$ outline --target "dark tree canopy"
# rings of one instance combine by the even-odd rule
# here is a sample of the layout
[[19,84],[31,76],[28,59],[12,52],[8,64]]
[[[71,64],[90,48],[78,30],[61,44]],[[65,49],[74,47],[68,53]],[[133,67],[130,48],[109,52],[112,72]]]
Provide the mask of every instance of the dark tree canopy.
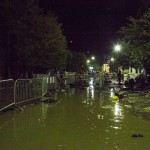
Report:
[[122,27],[119,32],[121,34],[122,38],[121,42],[119,43],[122,45],[122,49],[120,54],[118,55],[118,59],[117,59],[120,64],[124,66],[124,65],[129,66],[136,68],[143,67],[146,69],[147,73],[149,73],[150,63],[150,10],[147,12],[141,17],[137,19],[132,17],[131,17],[127,20],[129,21],[127,26]]
[[67,57],[67,50],[66,39],[62,31],[62,27],[58,20],[56,16],[55,16],[49,12],[47,14],[43,13],[41,9],[39,8],[37,0],[3,0],[0,5],[0,50],[1,64],[3,67],[5,79],[8,77],[8,73],[15,78],[26,72],[30,72],[33,71],[37,73],[42,72],[46,72],[50,68],[54,67],[59,68],[65,68]]
[[85,71],[87,69],[86,66],[86,55],[84,53],[78,52],[76,52],[72,51],[74,52],[70,52],[68,53],[67,70],[70,71],[75,71],[76,72],[80,70]]

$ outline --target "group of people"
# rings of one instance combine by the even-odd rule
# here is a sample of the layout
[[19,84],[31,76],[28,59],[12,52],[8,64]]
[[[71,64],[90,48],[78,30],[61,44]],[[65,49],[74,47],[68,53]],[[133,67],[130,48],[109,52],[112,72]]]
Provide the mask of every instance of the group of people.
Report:
[[[134,78],[130,77],[124,82],[125,84],[125,86],[132,90],[138,87],[144,87],[145,89],[146,86],[150,87],[150,76],[147,76],[147,77],[143,74],[142,74],[138,75],[138,76]],[[122,81],[124,81],[124,77],[123,72],[122,74],[120,69],[117,74],[118,85],[119,83],[120,85]]]
[[[133,89],[135,85],[135,82],[133,78],[132,78],[127,81],[125,81],[125,85],[129,87],[129,89]],[[124,76],[121,72],[121,70],[119,70],[117,74],[118,84],[121,84],[121,81],[124,81]]]

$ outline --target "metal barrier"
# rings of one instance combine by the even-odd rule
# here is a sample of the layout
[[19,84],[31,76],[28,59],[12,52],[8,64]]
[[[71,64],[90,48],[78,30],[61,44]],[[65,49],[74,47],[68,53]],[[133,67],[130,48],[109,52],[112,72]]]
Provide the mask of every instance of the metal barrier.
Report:
[[18,104],[32,100],[36,99],[40,99],[46,94],[48,90],[55,89],[56,89],[57,85],[57,81],[55,76],[46,76],[41,78],[25,79],[17,79],[15,82],[13,79],[5,80],[0,81],[0,111],[1,111],[7,108],[16,104]]
[[46,76],[42,78],[42,96],[43,96],[48,92],[46,91],[55,90],[57,86],[57,84],[56,77],[54,76]]
[[48,87],[48,77],[43,77],[42,80],[42,97],[47,93]]
[[1,111],[13,105],[14,103],[14,81],[13,79],[9,79],[7,80],[1,80],[0,83],[0,111]]
[[77,74],[76,76],[76,80],[88,80],[89,79],[89,75],[87,74]]
[[[46,76],[41,78],[23,79],[17,79],[15,82],[13,79],[5,80],[0,81],[0,111],[1,111],[13,105],[23,103],[31,100],[40,99],[50,90],[56,90],[58,84],[56,76]],[[65,79],[65,85],[67,81],[67,84],[73,83],[77,78],[76,73],[69,73],[64,77]],[[87,79],[88,77],[88,75],[87,74],[84,74],[77,76],[81,79]]]
[[41,78],[36,78],[34,79],[19,79],[15,81],[14,86],[14,100],[15,104],[17,104],[32,100],[41,98],[42,96],[42,87],[43,79]]
[[65,76],[67,79],[67,84],[70,84],[76,81],[76,73],[68,73],[67,76]]
[[47,78],[48,90],[55,90],[57,86],[57,81],[56,76],[48,76]]
[[[13,79],[5,80],[0,81],[0,111],[1,111],[13,105],[25,102],[32,100],[39,99],[43,98],[43,97],[47,92],[51,90],[55,90],[57,88],[57,84],[58,85],[56,76],[46,76],[41,78],[25,79],[19,79],[15,81]],[[89,78],[88,74],[84,74],[68,73],[66,77],[65,78],[67,82],[67,84],[69,84],[79,80],[79,81],[83,80],[88,80]],[[95,84],[98,83],[98,86],[101,88],[105,87],[104,86],[104,76],[100,76],[102,77],[98,77],[95,81]]]
[[104,75],[103,75],[96,77],[94,80],[94,85],[95,87],[99,87],[100,89],[104,89],[105,79]]

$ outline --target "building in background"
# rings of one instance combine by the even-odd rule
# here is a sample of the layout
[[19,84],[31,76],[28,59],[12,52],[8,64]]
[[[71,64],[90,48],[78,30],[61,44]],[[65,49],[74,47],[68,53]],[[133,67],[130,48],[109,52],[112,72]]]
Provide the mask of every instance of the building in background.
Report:
[[109,73],[109,69],[110,69],[108,62],[107,64],[103,64],[103,72],[108,73]]

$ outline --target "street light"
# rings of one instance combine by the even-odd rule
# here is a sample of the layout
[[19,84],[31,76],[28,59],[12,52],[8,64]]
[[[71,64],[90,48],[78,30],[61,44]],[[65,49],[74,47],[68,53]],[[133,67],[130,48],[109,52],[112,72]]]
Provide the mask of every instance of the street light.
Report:
[[86,60],[87,65],[90,72],[92,73],[94,70],[94,66],[93,66],[95,63],[95,56],[90,56],[89,59]]
[[87,60],[87,63],[90,63],[90,60]]
[[114,58],[111,58],[111,61],[114,62]]
[[[118,54],[116,56],[118,60],[119,56],[117,56],[120,52],[122,48],[123,47],[119,44],[118,44],[114,46],[114,51]],[[120,68],[118,63],[117,65],[118,67],[117,66],[118,71],[118,73],[120,69],[119,68]]]
[[120,52],[121,48],[121,45],[118,44],[114,46],[114,51],[119,52]]
[[95,60],[95,57],[93,56],[90,58],[93,60]]

